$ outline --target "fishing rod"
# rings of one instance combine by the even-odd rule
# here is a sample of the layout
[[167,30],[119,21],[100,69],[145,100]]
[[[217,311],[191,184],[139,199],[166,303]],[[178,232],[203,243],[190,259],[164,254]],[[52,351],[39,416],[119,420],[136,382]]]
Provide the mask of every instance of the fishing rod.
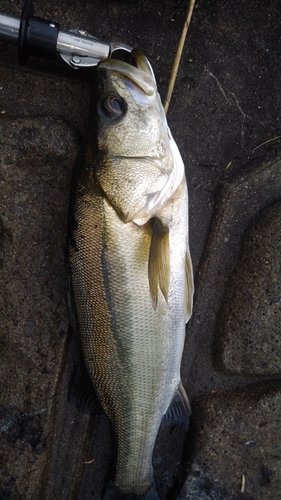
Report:
[[132,47],[122,43],[116,42],[106,42],[100,41],[83,29],[74,29],[67,31],[60,30],[60,24],[56,22],[37,17],[33,15],[33,4],[32,0],[26,0],[20,18],[14,17],[0,12],[0,40],[14,45],[18,45],[18,50],[19,60],[21,64],[26,64],[29,56],[31,55],[48,59],[54,59],[58,53],[64,61],[74,69],[85,68],[96,66],[99,61],[113,56],[115,52],[120,50],[131,53]]

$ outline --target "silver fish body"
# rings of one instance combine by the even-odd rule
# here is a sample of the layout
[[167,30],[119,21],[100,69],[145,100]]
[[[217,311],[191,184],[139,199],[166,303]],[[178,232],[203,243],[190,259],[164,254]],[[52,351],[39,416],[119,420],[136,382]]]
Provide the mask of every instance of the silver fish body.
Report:
[[98,68],[99,82],[96,112],[74,172],[73,191],[69,224],[68,253],[69,282],[86,366],[102,406],[112,425],[116,448],[116,466],[114,482],[108,489],[104,498],[118,498],[123,495],[128,498],[159,498],[153,484],[152,455],[162,418],[167,413],[174,397],[187,419],[189,411],[189,404],[180,380],[180,367],[185,335],[185,324],[191,314],[193,287],[192,269],[188,244],[188,196],[181,158],[169,131],[152,72],[144,57],[136,51],[135,67],[123,62],[110,60],[100,63]]

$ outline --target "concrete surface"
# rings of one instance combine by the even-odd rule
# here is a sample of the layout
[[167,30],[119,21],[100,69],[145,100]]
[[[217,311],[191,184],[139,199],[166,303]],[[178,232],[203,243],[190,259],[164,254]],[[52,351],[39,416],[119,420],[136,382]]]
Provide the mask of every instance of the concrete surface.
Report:
[[[280,433],[281,421],[280,373],[281,242],[280,213],[281,190],[280,125],[281,78],[280,73],[280,24],[281,6],[279,0],[242,2],[197,0],[168,116],[169,123],[185,163],[190,196],[190,240],[196,278],[195,311],[188,327],[182,367],[183,382],[189,395],[193,412],[190,430],[187,435],[179,428],[162,426],[156,446],[154,460],[155,479],[162,499],[201,500],[276,500],[280,498],[281,464]],[[99,499],[111,471],[112,445],[106,417],[79,410],[67,398],[73,374],[83,372],[77,341],[69,331],[64,292],[64,254],[66,223],[72,166],[87,122],[93,74],[73,71],[58,59],[54,62],[31,59],[26,67],[19,67],[16,47],[1,43],[0,67],[1,187],[0,237],[1,447],[0,499],[8,500]],[[160,93],[164,99],[186,9],[185,1],[98,1],[34,0],[35,15],[59,21],[63,29],[82,27],[102,40],[119,40],[142,48],[154,67]],[[0,11],[19,17],[23,2],[18,0],[0,0]],[[245,480],[245,492],[241,490],[242,476]]]

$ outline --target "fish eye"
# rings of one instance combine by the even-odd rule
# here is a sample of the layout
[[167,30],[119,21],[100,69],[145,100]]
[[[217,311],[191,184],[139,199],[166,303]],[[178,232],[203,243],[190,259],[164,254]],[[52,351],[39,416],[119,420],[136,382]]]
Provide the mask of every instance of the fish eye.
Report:
[[115,119],[119,118],[125,114],[126,110],[126,104],[124,100],[118,95],[114,94],[108,94],[102,98],[100,102],[100,108],[101,110],[108,118]]

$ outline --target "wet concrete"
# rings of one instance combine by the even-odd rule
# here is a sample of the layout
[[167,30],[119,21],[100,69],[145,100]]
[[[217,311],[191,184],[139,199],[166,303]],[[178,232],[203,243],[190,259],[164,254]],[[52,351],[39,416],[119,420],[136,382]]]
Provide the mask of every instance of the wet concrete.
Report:
[[[238,6],[234,0],[223,2],[197,0],[168,116],[169,124],[185,161],[190,197],[190,240],[196,278],[196,292],[194,314],[188,326],[182,369],[183,382],[189,395],[193,412],[190,431],[187,435],[179,428],[163,426],[156,446],[154,460],[155,479],[162,499],[178,498],[191,500],[278,499],[280,495],[280,401],[280,231],[281,170],[280,147],[280,22],[281,6],[278,0],[257,3],[251,0]],[[87,121],[93,72],[75,72],[59,61],[43,62],[31,58],[27,67],[18,66],[16,47],[1,44],[0,68],[1,188],[0,236],[1,394],[1,475],[0,498],[12,500],[47,499],[99,499],[111,471],[112,444],[106,417],[79,410],[67,400],[73,373],[79,371],[81,363],[77,342],[69,330],[64,294],[64,252],[67,212],[72,168]],[[102,40],[119,40],[142,48],[153,64],[160,93],[164,98],[186,8],[184,1],[117,1],[97,2],[82,0],[73,2],[34,1],[36,15],[60,21],[63,29],[82,27]],[[0,0],[0,10],[19,17],[23,2]],[[245,492],[241,492],[242,476],[245,480]]]
[[217,351],[215,357],[217,367],[234,374],[259,375],[271,375],[280,374],[281,343],[280,332],[281,269],[280,264],[281,234],[280,201],[266,208],[254,221],[251,227],[246,234],[244,243],[240,258],[233,271],[233,277],[228,285],[224,303],[221,307],[221,313],[217,327],[216,342]]

